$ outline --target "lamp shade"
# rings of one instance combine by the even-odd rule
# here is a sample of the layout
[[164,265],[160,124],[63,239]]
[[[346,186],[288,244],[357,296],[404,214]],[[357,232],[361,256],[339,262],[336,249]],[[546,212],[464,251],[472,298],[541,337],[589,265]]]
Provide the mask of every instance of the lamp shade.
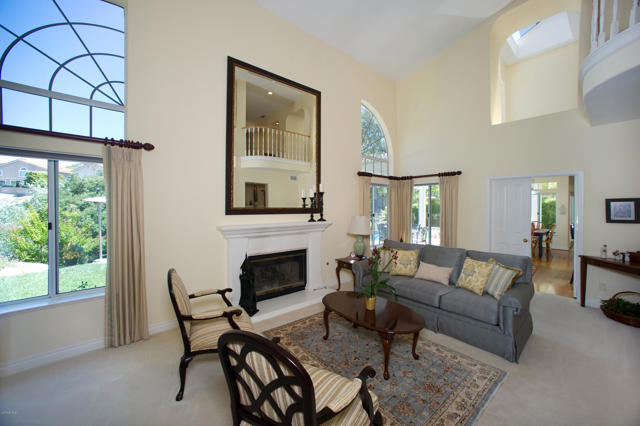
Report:
[[365,216],[353,216],[350,225],[348,229],[348,234],[359,235],[370,235],[371,230],[369,221],[369,217]]

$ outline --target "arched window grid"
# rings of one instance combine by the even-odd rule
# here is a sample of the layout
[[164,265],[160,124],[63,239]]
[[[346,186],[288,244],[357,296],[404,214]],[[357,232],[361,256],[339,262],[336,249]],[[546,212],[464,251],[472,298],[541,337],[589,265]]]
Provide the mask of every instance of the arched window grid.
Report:
[[[7,46],[0,58],[0,125],[6,125],[3,113],[6,107],[3,94],[5,89],[17,92],[44,97],[48,99],[48,131],[54,132],[54,100],[88,106],[88,135],[80,135],[94,137],[94,108],[120,113],[124,116],[125,109],[124,90],[119,94],[115,86],[125,84],[124,79],[109,78],[105,70],[95,58],[102,57],[110,57],[123,61],[122,69],[124,70],[125,56],[116,53],[91,51],[82,36],[75,27],[95,28],[118,33],[124,35],[125,31],[112,26],[89,22],[70,21],[56,0],[51,0],[63,18],[63,22],[55,22],[40,26],[18,34],[0,23],[0,29],[5,31],[14,38]],[[23,43],[57,66],[50,76],[47,89],[24,84],[17,81],[8,81],[3,78],[4,66],[11,57],[10,53],[19,43]],[[86,52],[72,57],[63,61],[57,60],[29,40],[28,36],[56,27],[67,27],[71,30]],[[54,87],[55,79],[63,69],[80,82],[85,84],[90,92],[86,97],[55,91]],[[69,67],[72,62],[85,58],[90,58],[98,73],[104,81],[94,83]],[[98,93],[104,97],[105,101],[94,99]],[[124,127],[120,130],[124,132]]]
[[386,175],[390,175],[389,158],[389,143],[387,133],[381,120],[377,115],[372,107],[363,103],[361,106],[361,118],[362,122],[361,135],[361,148],[362,166],[361,170],[367,172],[375,174]]

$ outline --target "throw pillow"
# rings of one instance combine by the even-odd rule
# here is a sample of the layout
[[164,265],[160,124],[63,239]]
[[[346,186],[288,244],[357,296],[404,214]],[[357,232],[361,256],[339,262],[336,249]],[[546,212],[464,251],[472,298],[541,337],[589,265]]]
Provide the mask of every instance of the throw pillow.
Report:
[[489,294],[499,300],[510,288],[515,280],[522,274],[522,270],[504,265],[492,258],[488,262],[494,265],[494,267],[489,277],[485,290]]
[[420,262],[420,265],[416,273],[415,278],[433,281],[448,286],[450,277],[453,270],[453,268],[446,267],[442,267],[424,262]]
[[494,265],[490,263],[472,259],[467,257],[464,262],[462,270],[458,280],[456,286],[473,292],[479,295],[482,295],[484,289],[494,266]]
[[380,259],[379,264],[379,272],[390,272],[391,266],[390,261],[394,254],[394,249],[384,247],[379,250]]
[[395,250],[397,258],[392,261],[390,274],[395,275],[414,276],[416,272],[418,265],[418,250],[404,250],[399,249]]

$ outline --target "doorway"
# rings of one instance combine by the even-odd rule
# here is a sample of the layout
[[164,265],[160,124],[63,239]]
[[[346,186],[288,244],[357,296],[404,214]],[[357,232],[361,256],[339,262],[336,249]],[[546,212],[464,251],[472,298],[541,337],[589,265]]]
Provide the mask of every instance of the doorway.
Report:
[[534,266],[534,283],[537,292],[544,292],[579,299],[578,286],[571,283],[580,283],[579,256],[582,252],[583,172],[558,172],[515,176],[489,177],[487,184],[487,251],[500,252],[531,256]]
[[252,208],[264,208],[268,207],[266,202],[267,198],[267,185],[262,183],[255,183],[245,182],[245,207]]

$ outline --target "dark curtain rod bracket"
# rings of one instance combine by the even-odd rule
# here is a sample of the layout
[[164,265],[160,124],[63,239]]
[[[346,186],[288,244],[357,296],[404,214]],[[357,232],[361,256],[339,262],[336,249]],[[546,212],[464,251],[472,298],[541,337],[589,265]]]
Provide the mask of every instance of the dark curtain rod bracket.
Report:
[[360,176],[375,177],[388,179],[391,180],[407,180],[420,178],[435,177],[440,177],[461,175],[463,171],[459,171],[442,172],[433,174],[429,174],[413,176],[389,176],[374,174],[372,173],[359,171],[356,175]]

